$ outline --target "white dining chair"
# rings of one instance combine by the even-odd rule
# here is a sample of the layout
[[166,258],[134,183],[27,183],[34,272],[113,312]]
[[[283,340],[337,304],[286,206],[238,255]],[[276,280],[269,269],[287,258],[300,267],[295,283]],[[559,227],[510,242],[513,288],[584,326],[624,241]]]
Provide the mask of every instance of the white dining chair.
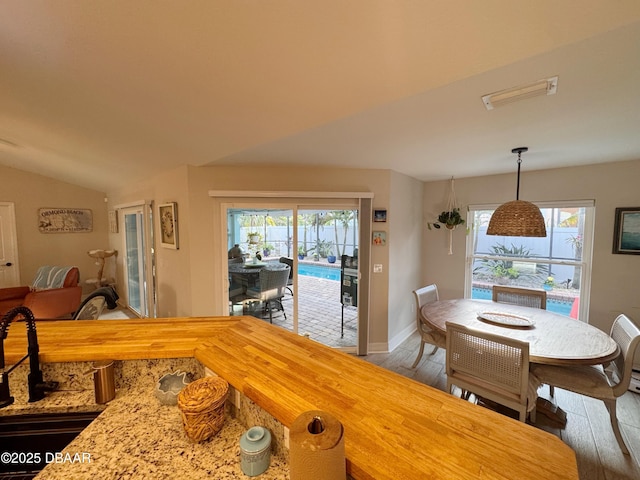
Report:
[[534,423],[538,384],[535,378],[529,376],[529,344],[526,342],[483,331],[473,329],[460,324],[446,322],[446,359],[447,391],[451,393],[451,387],[455,385],[465,391],[505,406],[518,412],[520,421],[525,422],[528,414]]
[[411,368],[416,368],[423,354],[425,342],[435,346],[429,355],[433,355],[439,347],[445,348],[446,336],[424,322],[420,313],[420,310],[423,305],[437,301],[439,298],[437,286],[434,283],[413,291],[416,303],[416,313],[417,329],[421,337],[421,341],[418,354]]
[[[500,285],[494,285],[492,288],[492,301],[501,303],[542,309],[546,310],[547,298],[547,294],[545,290],[520,287],[515,287]],[[554,386],[549,386],[552,397],[554,393]]]
[[616,413],[616,400],[628,390],[631,380],[634,357],[637,348],[640,343],[640,328],[625,315],[621,314],[615,320],[610,331],[610,335],[620,347],[621,353],[606,369],[602,365],[588,366],[558,366],[537,364],[532,367],[531,372],[541,383],[571,391],[583,395],[598,399],[603,401],[609,413],[613,431],[621,449],[624,454],[630,454],[621,434]]
[[494,302],[517,305],[535,308],[546,309],[546,291],[541,289],[535,289],[529,288],[494,285],[492,288],[492,299]]

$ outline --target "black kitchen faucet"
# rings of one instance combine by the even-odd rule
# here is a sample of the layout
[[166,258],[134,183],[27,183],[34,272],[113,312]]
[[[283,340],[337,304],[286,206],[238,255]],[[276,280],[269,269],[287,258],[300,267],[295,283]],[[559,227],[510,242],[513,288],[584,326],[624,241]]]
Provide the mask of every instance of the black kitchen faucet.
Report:
[[[29,402],[35,402],[44,398],[46,392],[56,390],[58,386],[58,382],[44,382],[42,374],[39,364],[39,348],[36,330],[36,323],[33,314],[29,308],[22,306],[18,306],[7,312],[0,322],[0,369],[2,372],[2,382],[0,385],[0,408],[6,407],[14,402],[14,398],[10,394],[8,379],[10,373],[28,357],[30,365],[30,371],[28,378]],[[27,330],[28,346],[27,354],[14,365],[5,372],[4,341],[7,336],[10,323],[20,314],[25,320]]]

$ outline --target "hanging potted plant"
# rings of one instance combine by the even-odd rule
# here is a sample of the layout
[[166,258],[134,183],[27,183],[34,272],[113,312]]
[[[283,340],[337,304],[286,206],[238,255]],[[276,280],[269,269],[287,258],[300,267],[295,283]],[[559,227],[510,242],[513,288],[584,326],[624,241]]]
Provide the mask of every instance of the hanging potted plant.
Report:
[[256,244],[260,243],[261,235],[259,232],[249,232],[247,235],[250,244]]
[[448,201],[446,210],[440,213],[436,222],[428,222],[427,226],[430,231],[432,228],[440,229],[443,224],[448,231],[449,235],[449,249],[448,254],[453,255],[453,230],[459,225],[463,225],[465,222],[460,213],[460,209],[457,204],[454,187],[454,180],[452,176],[450,183],[450,188]]
[[441,228],[441,225],[450,230],[455,229],[456,226],[464,224],[465,220],[461,217],[459,208],[454,208],[449,211],[445,211],[441,212],[438,218],[437,222],[429,223],[427,225],[430,230],[432,226],[437,229]]

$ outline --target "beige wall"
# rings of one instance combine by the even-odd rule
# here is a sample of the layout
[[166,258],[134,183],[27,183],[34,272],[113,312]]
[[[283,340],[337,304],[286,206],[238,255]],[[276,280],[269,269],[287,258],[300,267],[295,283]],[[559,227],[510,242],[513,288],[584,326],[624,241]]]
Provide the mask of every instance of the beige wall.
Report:
[[[612,254],[614,219],[615,208],[640,206],[640,190],[637,185],[640,174],[640,160],[542,171],[528,171],[524,169],[521,175],[521,199],[532,201],[595,199],[596,209],[591,293],[589,309],[589,322],[608,332],[616,315],[623,312],[640,323],[640,298],[637,293],[640,282],[640,256]],[[454,256],[447,256],[446,235],[442,230],[425,231],[424,283],[437,282],[443,299],[463,296],[465,268],[465,228],[454,231]],[[458,200],[462,208],[469,204],[500,203],[514,199],[515,195],[516,175],[510,174],[483,177],[456,179],[455,187]],[[428,221],[433,221],[446,204],[448,182],[430,182],[425,184],[424,195],[424,209]]]
[[388,287],[388,324],[389,346],[391,350],[400,343],[415,329],[416,321],[415,302],[412,291],[421,286],[422,274],[421,254],[423,239],[423,208],[422,203],[423,183],[415,179],[392,171],[391,177],[390,212],[388,218],[388,240],[389,244],[387,268],[388,276],[385,280]]
[[[156,243],[157,312],[157,317],[191,316],[193,309],[191,302],[191,278],[192,250],[190,246],[191,230],[188,184],[188,167],[184,166],[151,176],[144,182],[135,185],[131,185],[109,192],[109,209],[138,202],[153,202],[153,216],[157,217],[159,204],[170,202],[178,202],[178,212],[179,249],[175,250],[161,247],[158,239]],[[120,232],[109,236],[112,247],[124,252],[123,228]],[[124,255],[118,255],[118,283],[124,285]],[[156,220],[154,227],[154,235],[156,239],[160,238],[159,224]]]
[[[0,166],[0,201],[15,203],[21,284],[26,285],[30,283],[39,267],[45,265],[77,265],[80,271],[80,279],[86,294],[93,289],[84,284],[85,280],[96,276],[98,268],[87,254],[88,250],[108,248],[108,232],[107,209],[104,199],[106,194],[42,176],[6,167]],[[93,215],[93,231],[85,233],[59,233],[42,234],[38,228],[38,208],[89,208]]]
[[[387,208],[387,224],[373,224],[373,228],[387,231],[387,246],[372,248],[372,262],[384,265],[382,274],[372,274],[370,343],[376,351],[395,346],[412,328],[415,316],[411,291],[423,284],[437,282],[442,299],[463,296],[464,282],[465,230],[460,228],[454,232],[454,255],[447,255],[447,234],[441,230],[427,231],[426,222],[433,221],[446,205],[449,181],[424,183],[392,171],[318,168],[256,167],[241,169],[234,167],[183,167],[152,176],[145,182],[108,192],[108,205],[104,201],[105,194],[14,169],[0,166],[3,183],[0,200],[16,203],[22,283],[29,282],[39,265],[55,263],[79,265],[82,279],[92,277],[97,269],[85,252],[98,248],[115,248],[122,252],[122,234],[108,234],[107,211],[117,205],[140,201],[154,201],[154,215],[160,202],[178,201],[180,250],[156,248],[158,288],[158,316],[193,316],[225,313],[226,302],[219,293],[224,291],[223,278],[226,244],[217,241],[221,215],[220,200],[209,198],[209,190],[284,191],[352,191],[373,192],[373,208]],[[596,213],[590,322],[607,331],[616,314],[623,312],[640,322],[640,309],[636,292],[640,279],[640,256],[613,255],[611,251],[615,207],[640,205],[640,192],[636,184],[640,174],[640,161],[542,171],[522,171],[521,198],[535,201],[585,199],[596,199]],[[514,198],[515,174],[456,179],[456,191],[460,205],[504,202]],[[43,207],[91,208],[94,215],[94,232],[82,234],[41,234],[37,228],[37,209]],[[118,255],[118,280],[122,285],[123,255]]]
[[[214,272],[223,272],[227,264],[221,265],[220,260],[226,261],[226,244],[218,244],[212,240],[218,237],[213,230],[220,224],[221,201],[208,197],[208,190],[275,191],[338,192],[342,191],[363,192],[373,192],[373,208],[389,208],[390,177],[391,172],[387,170],[367,170],[323,168],[251,167],[248,173],[236,167],[217,167],[199,168],[191,167],[189,178],[189,193],[191,204],[191,222],[198,225],[198,234],[192,239],[193,255],[197,253],[198,261],[192,264],[192,287],[194,315],[203,315],[216,309],[216,305],[226,305],[226,301],[216,292],[225,292],[221,283],[222,277]],[[372,276],[371,299],[370,344],[388,344],[387,308],[388,310],[386,274],[381,278]],[[380,247],[371,254],[388,268],[388,247]]]
[[[373,208],[386,208],[390,219],[394,218],[399,231],[396,238],[390,234],[388,246],[373,249],[373,261],[384,264],[383,275],[372,277],[370,341],[378,349],[386,349],[390,334],[401,331],[412,322],[413,317],[406,305],[389,317],[389,284],[401,282],[397,285],[415,282],[407,280],[406,268],[392,269],[389,254],[398,247],[406,259],[407,249],[415,249],[406,263],[414,261],[419,252],[419,244],[414,231],[420,217],[420,182],[386,170],[368,170],[321,168],[253,167],[245,169],[236,167],[193,167],[189,166],[152,177],[144,184],[128,187],[109,193],[109,207],[142,199],[154,201],[154,213],[157,213],[157,204],[167,201],[177,201],[179,213],[180,247],[177,251],[157,248],[158,316],[226,314],[227,302],[223,295],[227,244],[218,240],[227,236],[217,231],[221,222],[221,200],[209,197],[209,190],[336,192],[340,191],[373,192]],[[414,207],[408,208],[404,200],[390,202],[392,188],[396,189],[400,200],[404,198]],[[114,248],[122,248],[121,235],[110,235]],[[407,299],[399,294],[394,294],[393,307]],[[412,237],[408,244],[402,238],[406,230]],[[383,229],[390,228],[395,224],[390,220]],[[268,202],[289,201],[286,199],[273,199]]]

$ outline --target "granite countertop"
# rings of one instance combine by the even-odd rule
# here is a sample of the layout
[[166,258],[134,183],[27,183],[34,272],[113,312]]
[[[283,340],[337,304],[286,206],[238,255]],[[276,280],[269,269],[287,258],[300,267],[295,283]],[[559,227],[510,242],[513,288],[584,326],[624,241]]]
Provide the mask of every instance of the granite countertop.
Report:
[[[65,461],[61,463],[49,463],[35,478],[48,480],[155,479],[182,478],[195,479],[248,479],[241,470],[239,440],[248,427],[259,423],[259,419],[242,414],[227,400],[226,419],[223,427],[217,435],[201,443],[194,443],[186,436],[178,407],[162,405],[155,396],[155,383],[161,374],[178,369],[188,372],[198,379],[205,372],[195,359],[159,360],[116,362],[116,397],[105,405],[95,404],[92,375],[87,374],[91,366],[87,362],[42,364],[44,379],[60,381],[60,388],[38,402],[28,403],[28,393],[26,387],[27,365],[21,365],[12,373],[10,381],[11,393],[15,398],[14,404],[0,410],[0,415],[71,412],[101,412],[98,417],[75,438],[63,451]],[[288,459],[285,451],[274,443],[269,469],[261,475],[253,478],[267,480],[287,480],[289,476]],[[268,428],[275,430],[272,425],[264,424]]]
[[[241,471],[239,441],[246,428],[239,421],[228,416],[221,431],[209,440],[196,444],[189,440],[184,431],[178,407],[161,405],[152,393],[147,389],[139,390],[119,391],[115,399],[110,402],[105,410],[73,441],[63,451],[79,461],[70,463],[51,463],[35,478],[40,479],[55,479],[94,480],[124,478],[159,479],[169,478],[210,479],[240,479],[249,478]],[[271,465],[265,473],[256,478],[268,480],[289,479],[287,462],[283,457],[272,456]]]

